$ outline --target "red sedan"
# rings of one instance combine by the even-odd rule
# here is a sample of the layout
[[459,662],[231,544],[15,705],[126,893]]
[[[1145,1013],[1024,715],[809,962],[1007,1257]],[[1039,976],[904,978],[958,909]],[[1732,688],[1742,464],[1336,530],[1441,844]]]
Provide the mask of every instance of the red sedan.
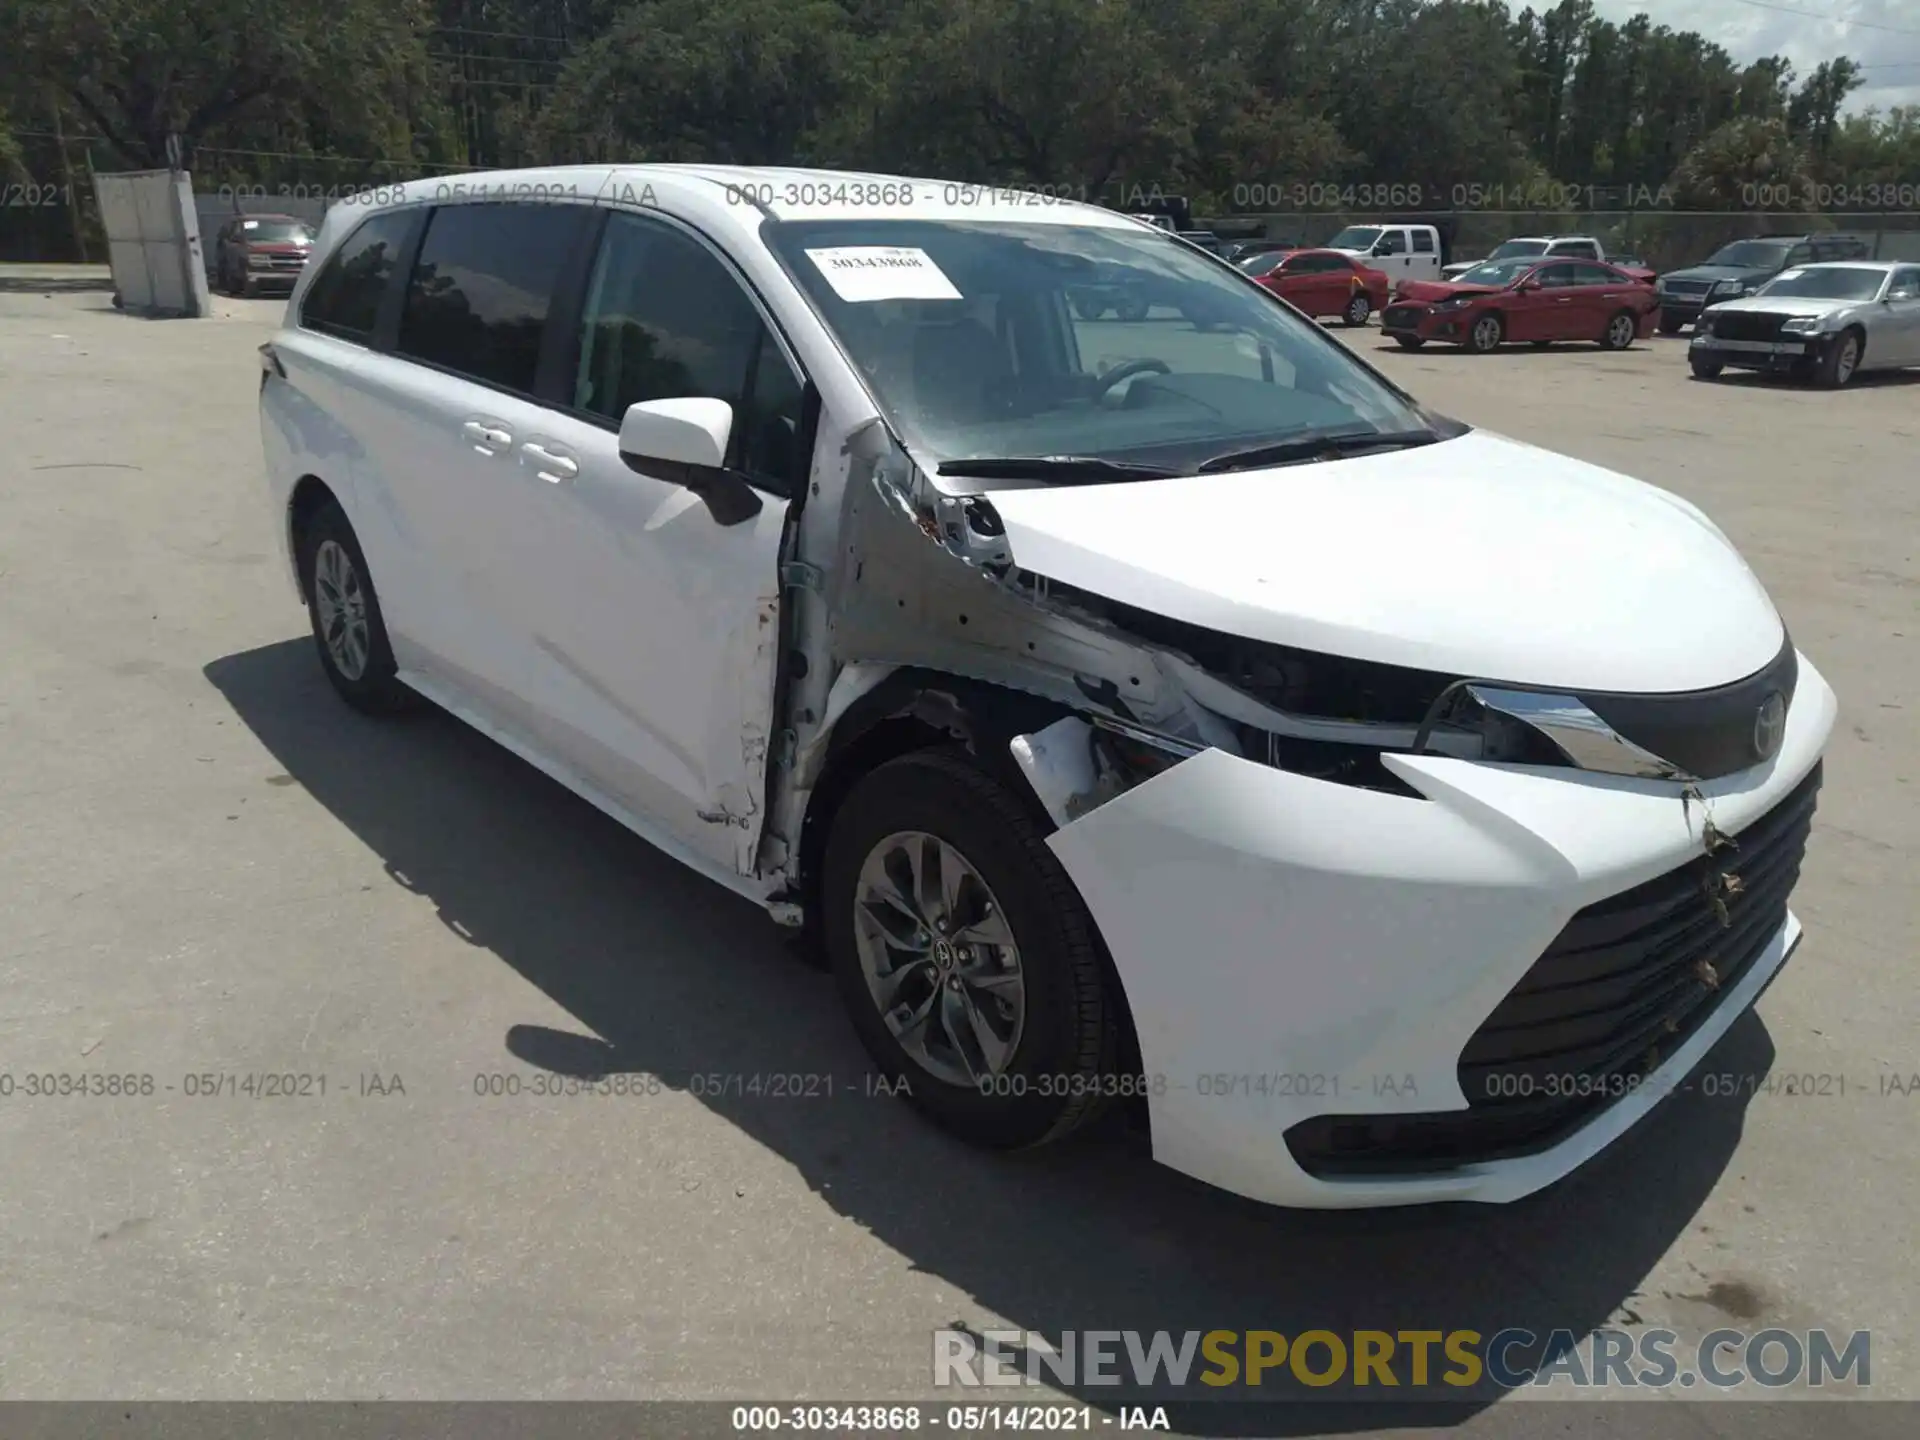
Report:
[[1386,275],[1341,252],[1322,249],[1266,252],[1246,259],[1240,266],[1244,273],[1309,316],[1337,316],[1348,326],[1364,325],[1371,314],[1387,305],[1390,281]]
[[1382,327],[1402,348],[1417,349],[1431,340],[1461,345],[1483,354],[1509,342],[1525,341],[1542,348],[1556,341],[1590,341],[1618,351],[1653,333],[1660,301],[1653,285],[1612,265],[1589,261],[1549,261],[1523,257],[1487,262],[1447,282],[1402,282],[1395,299],[1382,313]]

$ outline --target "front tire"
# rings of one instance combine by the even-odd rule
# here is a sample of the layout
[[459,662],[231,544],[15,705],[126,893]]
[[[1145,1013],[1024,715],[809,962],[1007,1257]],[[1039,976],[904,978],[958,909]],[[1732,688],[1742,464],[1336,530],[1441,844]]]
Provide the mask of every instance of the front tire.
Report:
[[1504,319],[1496,312],[1491,312],[1476,319],[1468,335],[1468,346],[1475,354],[1489,354],[1498,349],[1505,339]]
[[1396,344],[1404,350],[1413,351],[1422,348],[1426,342],[1423,338],[1415,335],[1397,334],[1392,337]]
[[1672,312],[1663,310],[1660,315],[1657,326],[1659,333],[1663,335],[1670,335],[1677,334],[1684,326],[1686,322],[1684,318]]
[[1833,340],[1819,359],[1815,373],[1815,383],[1822,388],[1841,388],[1852,380],[1863,352],[1862,336],[1858,330],[1848,329]]
[[1724,371],[1724,364],[1717,360],[1690,356],[1689,363],[1692,374],[1698,379],[1707,380],[1717,379]]
[[1058,1139],[1101,1112],[1117,1049],[1116,1024],[1103,973],[1094,923],[1027,806],[958,749],[918,751],[883,765],[859,780],[836,814],[824,859],[820,894],[826,946],[843,1001],[863,1043],[883,1074],[940,1126],[977,1145],[1008,1150]]
[[314,639],[322,667],[334,689],[352,707],[368,714],[389,714],[409,707],[413,694],[397,679],[396,666],[366,559],[348,520],[336,501],[329,500],[313,515],[302,536],[300,565]]

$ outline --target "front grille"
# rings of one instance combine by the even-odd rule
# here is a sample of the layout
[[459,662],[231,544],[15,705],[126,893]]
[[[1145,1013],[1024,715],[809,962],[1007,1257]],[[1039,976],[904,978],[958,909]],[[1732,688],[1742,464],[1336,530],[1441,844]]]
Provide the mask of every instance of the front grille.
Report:
[[1712,332],[1716,337],[1732,340],[1770,342],[1778,339],[1786,316],[1759,312],[1733,311],[1720,308],[1714,311]]
[[1669,280],[1660,287],[1664,292],[1680,295],[1703,295],[1709,291],[1712,282],[1689,280]]
[[1390,328],[1414,328],[1418,322],[1427,312],[1427,307],[1422,305],[1404,304],[1394,304],[1387,307],[1382,313],[1382,326]]
[[1317,1117],[1290,1128],[1285,1139],[1297,1162],[1312,1175],[1440,1170],[1538,1152],[1557,1143],[1623,1095],[1699,1028],[1778,932],[1803,858],[1822,775],[1819,765],[1774,809],[1734,837],[1730,846],[1579,911],[1471,1038],[1461,1054],[1457,1071],[1467,1110],[1400,1115]]

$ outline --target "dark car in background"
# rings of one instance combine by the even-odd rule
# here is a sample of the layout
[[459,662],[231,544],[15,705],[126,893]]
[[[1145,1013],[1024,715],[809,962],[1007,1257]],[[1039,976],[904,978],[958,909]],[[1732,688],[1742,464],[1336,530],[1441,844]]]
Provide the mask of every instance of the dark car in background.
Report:
[[308,223],[292,216],[272,214],[236,215],[221,225],[214,243],[213,288],[237,295],[251,296],[270,291],[290,293],[303,270],[316,236]]
[[1526,341],[1542,349],[1557,341],[1595,341],[1605,349],[1620,350],[1651,333],[1658,302],[1652,286],[1606,263],[1587,261],[1547,261],[1524,257],[1486,262],[1450,281],[1404,281],[1382,316],[1382,329],[1404,349],[1418,349],[1430,340],[1461,345],[1477,353],[1490,353],[1506,342]]
[[1729,242],[1700,264],[1661,275],[1657,281],[1661,304],[1659,323],[1661,334],[1672,334],[1698,319],[1704,309],[1721,302],[1750,296],[1785,269],[1799,265],[1867,259],[1871,248],[1856,235],[1832,234],[1775,234]]

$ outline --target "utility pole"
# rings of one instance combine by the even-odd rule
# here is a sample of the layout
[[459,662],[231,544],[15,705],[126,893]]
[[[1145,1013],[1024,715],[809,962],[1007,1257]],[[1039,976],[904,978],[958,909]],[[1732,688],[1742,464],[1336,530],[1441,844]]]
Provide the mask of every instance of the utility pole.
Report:
[[88,263],[87,248],[74,184],[73,173],[65,143],[61,108],[57,94],[49,92],[48,97],[53,119],[54,131],[60,162],[73,241],[80,263]]

